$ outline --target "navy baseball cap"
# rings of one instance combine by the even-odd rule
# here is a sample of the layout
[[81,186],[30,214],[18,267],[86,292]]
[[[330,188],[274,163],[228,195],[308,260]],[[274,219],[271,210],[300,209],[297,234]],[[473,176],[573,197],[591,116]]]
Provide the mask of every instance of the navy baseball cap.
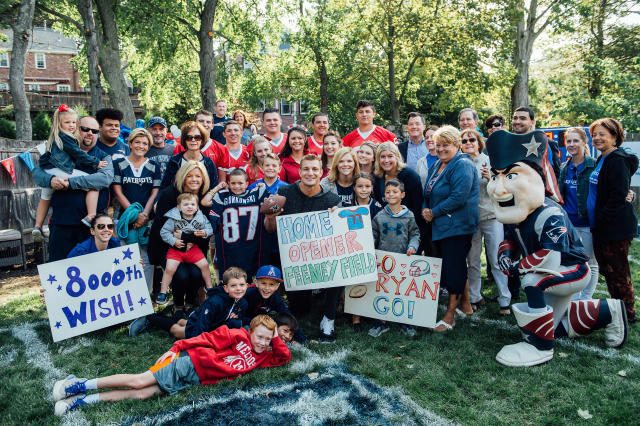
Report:
[[167,125],[166,120],[160,117],[152,117],[149,121],[147,127],[148,128],[149,128],[156,124],[160,124],[166,128],[167,128]]
[[281,271],[277,267],[270,265],[264,265],[259,268],[256,274],[256,279],[261,278],[269,278],[274,279],[280,282],[283,282]]

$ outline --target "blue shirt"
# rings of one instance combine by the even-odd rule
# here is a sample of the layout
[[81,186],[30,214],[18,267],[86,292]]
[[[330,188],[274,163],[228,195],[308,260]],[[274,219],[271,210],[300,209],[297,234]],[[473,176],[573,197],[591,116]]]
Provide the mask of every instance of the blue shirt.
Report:
[[262,178],[252,183],[248,188],[249,191],[253,189],[257,186],[258,183],[264,183],[268,193],[271,194],[276,194],[279,187],[286,186],[289,184],[277,178],[273,184],[269,186],[265,183],[264,178]]
[[114,178],[113,183],[121,186],[123,194],[130,203],[138,202],[145,207],[153,189],[160,187],[162,175],[160,168],[157,162],[151,159],[147,159],[140,168],[135,169],[128,159],[126,157],[114,160]]
[[428,150],[425,143],[423,138],[418,144],[416,144],[410,140],[408,141],[407,150],[407,164],[410,168],[415,170],[418,160],[428,154]]
[[224,125],[227,121],[233,120],[230,118],[225,116],[221,118],[214,114],[213,121],[213,127],[211,131],[211,138],[219,142],[224,145],[226,145],[226,139],[223,135]]
[[100,139],[98,139],[96,145],[99,149],[112,157],[112,160],[116,160],[116,159],[128,156],[130,154],[130,150],[128,146],[122,142],[118,141],[112,146],[108,146],[103,143]]
[[428,153],[427,152],[426,159],[428,168],[429,167],[431,167],[431,165],[436,162],[438,158],[437,155],[432,155]]
[[564,183],[565,187],[564,203],[563,208],[567,213],[573,225],[577,227],[585,227],[589,226],[589,220],[586,218],[579,218],[577,189],[578,183],[577,184],[578,175],[585,167],[584,162],[575,167],[570,161],[567,165],[567,170]]
[[591,228],[595,228],[595,208],[597,196],[597,189],[599,174],[605,159],[606,155],[601,157],[594,170],[591,174],[589,178],[589,192],[587,200],[587,209],[589,220],[589,224]]

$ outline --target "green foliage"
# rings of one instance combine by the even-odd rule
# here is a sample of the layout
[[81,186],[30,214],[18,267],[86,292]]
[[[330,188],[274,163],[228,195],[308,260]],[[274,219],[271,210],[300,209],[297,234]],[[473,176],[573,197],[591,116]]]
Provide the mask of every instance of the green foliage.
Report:
[[0,109],[0,118],[5,118],[12,121],[15,120],[15,112],[14,107],[12,104]]
[[14,139],[16,138],[16,134],[15,123],[3,117],[1,118],[0,119],[0,137],[11,138],[9,139]]
[[47,139],[50,133],[51,129],[52,122],[51,118],[48,113],[44,111],[40,111],[36,116],[33,121],[32,127],[33,135],[33,140],[43,140]]

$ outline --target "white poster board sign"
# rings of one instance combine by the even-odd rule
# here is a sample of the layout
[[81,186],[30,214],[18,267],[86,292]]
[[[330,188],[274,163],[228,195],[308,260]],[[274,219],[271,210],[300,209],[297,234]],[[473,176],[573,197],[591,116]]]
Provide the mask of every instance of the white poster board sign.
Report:
[[40,280],[45,292],[45,299],[53,341],[56,342],[140,317],[154,312],[140,261],[138,245],[134,244],[44,264],[38,266]]
[[433,328],[436,323],[442,259],[415,255],[409,256],[402,254],[376,250],[378,273],[377,281],[366,284],[353,286],[345,288],[345,312],[371,318]]
[[277,233],[285,287],[287,291],[305,290],[349,285],[375,281],[377,277],[371,219],[368,205],[337,209],[332,212],[328,210],[277,216]]

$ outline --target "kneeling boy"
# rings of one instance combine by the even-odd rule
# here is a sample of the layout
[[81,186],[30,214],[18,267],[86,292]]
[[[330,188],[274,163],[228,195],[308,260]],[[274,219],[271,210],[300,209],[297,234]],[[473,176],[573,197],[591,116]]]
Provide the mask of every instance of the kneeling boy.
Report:
[[[291,352],[278,336],[276,322],[266,315],[259,315],[252,320],[249,330],[242,329],[230,329],[224,325],[212,332],[204,333],[196,337],[177,341],[170,350],[161,356],[149,370],[139,374],[120,374],[88,380],[71,376],[54,384],[52,395],[55,404],[55,414],[60,416],[78,407],[103,401],[117,401],[125,399],[146,399],[163,392],[171,395],[191,385],[197,384],[208,385],[224,379],[231,379],[257,368],[265,368],[283,365],[291,360]],[[122,387],[130,389],[120,389],[86,395],[87,390]]]

